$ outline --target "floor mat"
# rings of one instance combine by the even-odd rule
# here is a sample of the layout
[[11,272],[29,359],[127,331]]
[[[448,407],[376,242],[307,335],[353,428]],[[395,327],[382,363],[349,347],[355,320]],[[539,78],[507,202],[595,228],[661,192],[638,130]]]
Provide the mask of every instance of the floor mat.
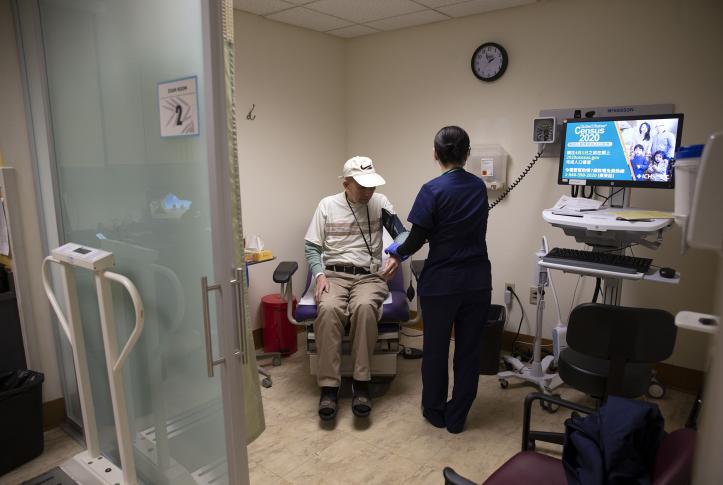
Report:
[[78,485],[76,481],[75,481],[58,467],[57,467],[45,473],[27,481],[22,482],[23,485]]

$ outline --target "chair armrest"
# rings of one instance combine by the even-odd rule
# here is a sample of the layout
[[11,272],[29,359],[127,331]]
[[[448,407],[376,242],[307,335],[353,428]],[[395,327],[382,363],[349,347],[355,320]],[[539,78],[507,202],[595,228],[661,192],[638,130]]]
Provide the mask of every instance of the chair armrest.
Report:
[[565,408],[585,414],[591,414],[596,411],[591,408],[562,399],[558,397],[536,392],[527,395],[524,402],[523,429],[522,434],[522,451],[527,451],[530,447],[531,441],[537,440],[560,444],[563,444],[564,433],[530,431],[531,411],[533,402],[537,400],[546,402],[550,404]]
[[273,274],[273,281],[277,283],[284,283],[288,282],[293,274],[297,271],[298,267],[298,262],[285,261],[280,263],[279,264]]
[[445,481],[445,485],[476,485],[476,483],[469,480],[463,477],[456,473],[453,469],[449,467],[445,467],[443,470],[443,474]]

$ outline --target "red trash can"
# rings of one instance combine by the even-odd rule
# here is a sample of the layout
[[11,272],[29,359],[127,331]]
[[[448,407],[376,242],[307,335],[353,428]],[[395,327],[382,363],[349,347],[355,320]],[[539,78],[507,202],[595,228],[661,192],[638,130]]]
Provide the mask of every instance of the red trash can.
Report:
[[[287,314],[287,304],[286,300],[282,298],[280,294],[272,294],[262,297],[262,309],[264,324],[263,334],[264,338],[264,352],[279,352],[284,356],[288,356],[296,352],[297,348],[297,332],[295,326],[288,321]],[[294,298],[292,302],[292,315],[296,308],[296,299]]]

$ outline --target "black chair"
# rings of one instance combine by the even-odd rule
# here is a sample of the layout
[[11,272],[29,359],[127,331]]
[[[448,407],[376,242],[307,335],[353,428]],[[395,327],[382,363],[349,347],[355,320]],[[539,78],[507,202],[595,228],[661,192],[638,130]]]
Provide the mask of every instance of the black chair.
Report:
[[[598,399],[598,404],[603,403],[609,394],[629,398],[635,398],[645,394],[650,384],[654,364],[663,361],[671,355],[674,347],[677,331],[673,315],[666,311],[657,309],[626,307],[593,303],[586,303],[578,306],[571,312],[567,329],[567,348],[561,352],[558,361],[558,369],[561,379],[569,386]],[[528,445],[533,449],[536,440],[562,444],[565,436],[561,433],[529,430]],[[546,410],[553,410],[559,407],[558,400],[549,400],[542,397],[540,402]]]
[[[652,371],[652,365],[669,357],[672,353],[675,341],[677,328],[672,315],[664,310],[624,307],[601,304],[588,303],[577,306],[570,315],[567,331],[567,348],[561,352],[558,364],[560,376],[565,383],[603,401],[610,395],[632,398],[642,395],[647,390]],[[522,451],[510,460],[494,475],[495,479],[484,483],[524,483],[511,477],[539,476],[541,469],[548,469],[552,475],[545,475],[551,483],[565,483],[561,461],[533,452],[537,440],[563,445],[564,433],[530,430],[530,424],[532,403],[538,399],[546,409],[566,408],[578,413],[591,414],[594,409],[541,393],[532,393],[525,399],[523,419]],[[686,461],[678,464],[684,476],[689,476],[693,441],[689,432],[675,433],[676,447],[681,446],[687,450]],[[456,474],[451,468],[444,468],[445,483],[464,485],[474,483]],[[685,483],[676,481],[656,481],[657,471],[654,475],[654,483]]]
[[649,387],[653,364],[664,360],[672,354],[677,330],[672,313],[659,309],[637,308],[590,303],[577,306],[571,313],[567,331],[568,347],[561,352],[558,364],[561,379],[570,386],[603,401],[608,394],[631,398],[643,395]]

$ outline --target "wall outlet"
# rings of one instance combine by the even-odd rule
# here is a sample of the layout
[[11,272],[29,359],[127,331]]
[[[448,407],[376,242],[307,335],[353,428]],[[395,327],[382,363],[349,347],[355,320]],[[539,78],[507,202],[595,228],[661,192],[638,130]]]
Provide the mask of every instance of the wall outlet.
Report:
[[530,304],[536,305],[538,300],[538,291],[537,287],[532,286],[531,288],[530,286],[529,296],[529,300]]
[[513,299],[512,293],[514,290],[514,284],[512,283],[505,283],[504,297],[504,301],[505,305],[509,308],[512,304],[512,297]]

